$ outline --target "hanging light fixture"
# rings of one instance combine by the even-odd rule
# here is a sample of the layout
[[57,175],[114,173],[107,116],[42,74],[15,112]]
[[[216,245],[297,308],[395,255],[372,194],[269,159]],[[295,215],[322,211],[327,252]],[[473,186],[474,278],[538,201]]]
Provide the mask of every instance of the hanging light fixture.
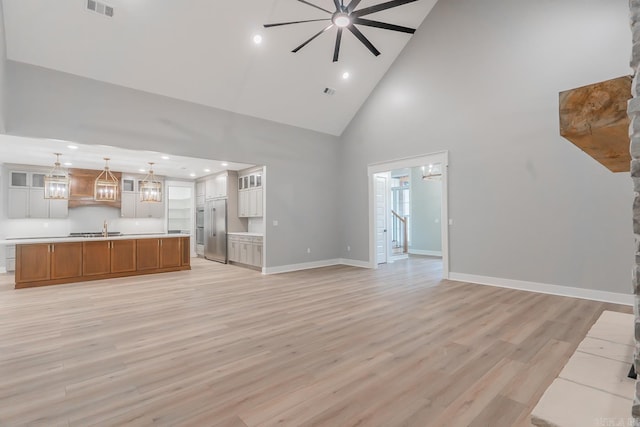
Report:
[[428,169],[425,168],[425,166],[422,166],[422,180],[441,180],[442,172],[440,163],[436,164],[429,164]]
[[149,162],[150,167],[149,172],[141,183],[139,189],[141,197],[141,202],[162,202],[162,183],[155,177],[154,172],[152,168],[154,164],[153,162]]
[[56,161],[52,170],[44,178],[44,185],[45,189],[44,196],[45,199],[69,199],[69,178],[67,172],[60,167],[59,159],[60,153],[54,153],[56,156]]
[[94,189],[94,199],[97,201],[117,201],[118,197],[118,191],[119,183],[116,177],[110,172],[109,163],[110,158],[104,158],[105,162],[105,168],[96,179]]

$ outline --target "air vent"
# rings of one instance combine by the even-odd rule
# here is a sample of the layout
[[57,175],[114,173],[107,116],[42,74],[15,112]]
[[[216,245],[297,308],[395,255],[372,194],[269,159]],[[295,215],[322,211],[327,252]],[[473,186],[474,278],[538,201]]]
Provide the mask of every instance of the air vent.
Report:
[[329,95],[334,95],[336,91],[336,90],[332,88],[326,87],[323,91],[324,94]]
[[113,7],[101,2],[94,0],[87,0],[87,8],[88,10],[105,16],[112,17],[114,16],[114,11]]

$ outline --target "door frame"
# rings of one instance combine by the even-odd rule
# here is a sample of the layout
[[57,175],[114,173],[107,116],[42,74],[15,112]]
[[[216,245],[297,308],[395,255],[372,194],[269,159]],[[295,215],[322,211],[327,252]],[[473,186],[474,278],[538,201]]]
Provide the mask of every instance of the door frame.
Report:
[[369,233],[369,268],[378,269],[376,253],[375,230],[376,221],[375,204],[375,174],[386,172],[396,169],[420,167],[433,163],[442,163],[442,192],[441,215],[443,278],[448,280],[449,276],[449,227],[450,221],[448,213],[448,171],[449,163],[447,150],[433,153],[370,164],[368,165]]

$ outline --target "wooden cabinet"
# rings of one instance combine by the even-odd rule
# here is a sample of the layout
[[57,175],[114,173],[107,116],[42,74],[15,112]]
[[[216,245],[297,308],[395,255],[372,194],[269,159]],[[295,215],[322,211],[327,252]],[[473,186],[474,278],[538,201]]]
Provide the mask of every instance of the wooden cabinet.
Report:
[[21,245],[16,245],[16,271],[15,276],[16,284],[30,282],[53,281],[61,279],[74,279],[82,276],[82,243],[74,243],[39,244]]
[[83,254],[82,258],[83,262],[83,273],[85,276],[110,274],[111,270],[111,241],[92,241],[88,242],[83,242]]
[[111,241],[95,241],[83,242],[83,273],[86,276],[101,275],[107,275],[113,273],[118,273],[131,272],[136,270],[136,240],[115,240]]
[[28,245],[16,245],[16,263],[15,278],[16,284],[27,282],[35,282],[49,280],[51,268],[50,262],[51,254],[51,244],[32,244]]
[[21,288],[99,279],[113,277],[119,277],[168,271],[190,270],[190,236],[163,238],[99,240],[92,241],[39,244],[16,244],[16,288]]
[[181,264],[183,266],[190,266],[191,250],[190,242],[190,238],[188,237],[183,237],[179,240],[181,240],[181,251],[182,255]]
[[51,280],[81,277],[83,273],[82,264],[82,242],[70,242],[68,243],[61,243],[51,244]]
[[181,238],[168,238],[166,239],[160,239],[160,268],[164,268],[177,267],[182,265]]
[[137,260],[137,271],[160,269],[160,253],[159,249],[160,245],[160,239],[154,239],[140,239],[137,244],[136,256]]
[[113,240],[111,243],[111,248],[110,259],[111,265],[110,267],[111,273],[119,273],[132,272],[136,271],[136,256],[137,240]]

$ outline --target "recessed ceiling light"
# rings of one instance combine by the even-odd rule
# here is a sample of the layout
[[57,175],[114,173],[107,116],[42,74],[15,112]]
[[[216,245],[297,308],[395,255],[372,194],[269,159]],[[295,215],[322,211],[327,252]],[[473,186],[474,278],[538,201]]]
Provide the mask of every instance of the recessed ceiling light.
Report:
[[168,156],[164,155],[160,157],[164,160],[168,160],[171,158]]
[[346,78],[347,80],[350,76],[349,72],[345,72],[342,74],[342,78],[346,80]]
[[228,167],[228,163],[226,162],[222,162],[221,165],[226,167],[227,165]]
[[204,169],[204,172],[211,172],[211,170],[209,169]]
[[78,146],[73,145],[69,145],[67,146],[68,148],[73,150],[78,149]]
[[262,43],[263,39],[261,35],[257,34],[253,36],[253,42],[258,45]]
[[72,163],[70,162],[65,162],[64,165],[67,166],[72,166]]
[[192,177],[195,177],[197,175],[194,173],[190,173],[191,178]]
[[141,169],[143,168],[139,169],[139,172],[146,172],[146,169]]

